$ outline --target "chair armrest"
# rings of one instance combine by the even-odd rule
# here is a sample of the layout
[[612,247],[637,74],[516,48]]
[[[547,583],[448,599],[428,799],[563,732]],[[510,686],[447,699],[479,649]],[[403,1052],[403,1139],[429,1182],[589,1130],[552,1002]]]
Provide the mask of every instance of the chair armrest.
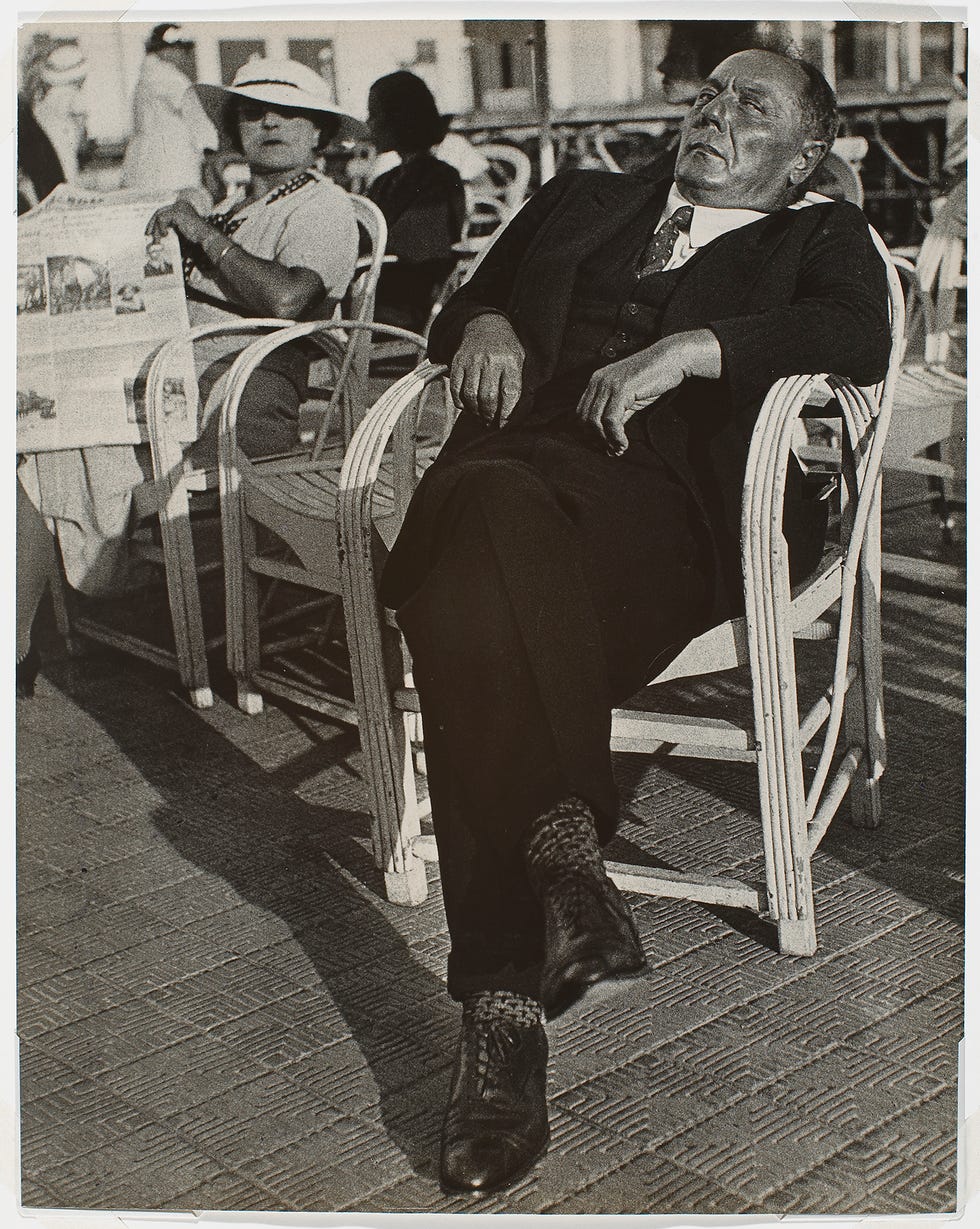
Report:
[[152,359],[147,373],[146,390],[147,431],[155,483],[165,478],[172,482],[176,481],[183,468],[183,444],[177,437],[163,408],[164,377],[177,366],[184,371],[180,352],[189,344],[224,335],[246,334],[281,328],[292,322],[274,318],[244,318],[196,326],[163,344]]
[[354,350],[352,342],[357,334],[379,334],[409,342],[417,348],[420,355],[424,352],[426,343],[420,336],[407,330],[368,321],[334,320],[327,321],[291,322],[271,335],[253,342],[238,356],[230,370],[222,405],[218,439],[219,485],[230,492],[237,487],[236,457],[237,445],[237,415],[240,402],[249,379],[261,362],[278,349],[298,339],[310,338],[320,345],[327,357],[337,365],[336,385],[330,404],[335,405],[348,395],[347,387]]
[[372,540],[372,505],[374,489],[386,449],[397,432],[407,433],[405,413],[417,403],[424,391],[448,371],[447,367],[426,362],[393,384],[378,400],[358,427],[345,454],[339,480],[337,512],[342,572],[348,585],[362,594],[376,593]]
[[857,498],[850,541],[860,544],[875,497],[890,414],[892,380],[879,390],[862,389],[835,374],[789,376],[774,383],[763,404],[752,433],[743,486],[741,533],[743,576],[747,612],[764,589],[776,605],[787,606],[791,600],[787,551],[782,529],[786,478],[797,422],[806,415],[815,390],[822,387],[836,404],[834,411],[823,410],[822,416],[842,418],[842,445],[853,467]]

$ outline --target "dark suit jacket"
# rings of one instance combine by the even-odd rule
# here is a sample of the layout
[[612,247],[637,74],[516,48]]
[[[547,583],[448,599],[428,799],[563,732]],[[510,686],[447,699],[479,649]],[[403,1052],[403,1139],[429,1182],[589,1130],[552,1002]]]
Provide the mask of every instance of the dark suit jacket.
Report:
[[[688,380],[642,414],[648,440],[692,492],[711,531],[730,599],[740,602],[739,537],[742,486],[749,438],[762,400],[775,379],[792,374],[834,372],[867,386],[884,377],[890,348],[885,267],[871,241],[865,216],[853,205],[835,202],[779,211],[718,238],[697,252],[685,265],[663,316],[661,336],[707,327],[717,335],[722,351],[721,380]],[[663,210],[669,185],[607,172],[575,171],[557,176],[538,191],[501,234],[471,279],[458,290],[433,322],[428,353],[435,362],[450,362],[469,320],[487,310],[506,314],[526,350],[522,396],[510,421],[517,424],[530,410],[535,391],[555,372],[578,265],[630,219],[643,211],[655,221]],[[473,416],[462,415],[446,447],[450,453],[486,432]]]

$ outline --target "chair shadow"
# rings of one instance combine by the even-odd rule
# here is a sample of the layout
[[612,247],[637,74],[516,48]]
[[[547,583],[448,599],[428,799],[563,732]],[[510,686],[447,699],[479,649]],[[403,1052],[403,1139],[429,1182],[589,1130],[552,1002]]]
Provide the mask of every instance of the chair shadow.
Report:
[[[439,1134],[459,1020],[442,981],[417,961],[404,937],[385,916],[384,883],[370,853],[368,813],[300,799],[294,791],[296,784],[331,763],[346,763],[359,747],[356,733],[324,722],[321,745],[274,769],[263,768],[184,703],[154,688],[158,704],[135,703],[137,715],[112,694],[112,672],[98,680],[77,662],[53,663],[47,673],[71,701],[94,718],[164,801],[149,818],[182,859],[228,883],[244,901],[283,920],[338,1008],[377,1085],[379,1110],[384,1129],[418,1175],[435,1181]],[[406,1054],[406,1040],[422,1052],[422,1062]]]

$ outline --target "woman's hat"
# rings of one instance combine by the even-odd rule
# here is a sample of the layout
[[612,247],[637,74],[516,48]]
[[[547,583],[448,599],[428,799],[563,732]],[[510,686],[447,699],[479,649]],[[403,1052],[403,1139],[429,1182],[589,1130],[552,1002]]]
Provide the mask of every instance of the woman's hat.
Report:
[[159,52],[165,49],[174,47],[190,49],[195,47],[195,41],[181,33],[183,27],[174,23],[164,23],[154,27],[151,33],[144,44],[147,54]]
[[440,115],[429,87],[422,78],[407,70],[399,70],[376,79],[370,88],[370,97],[381,118],[385,130],[393,147],[427,149],[439,144],[445,137],[452,119],[452,115]]
[[366,135],[366,126],[358,119],[337,107],[325,80],[309,67],[293,60],[255,58],[239,69],[229,87],[201,83],[194,86],[205,110],[216,127],[221,131],[227,101],[236,97],[251,99],[279,106],[336,116],[340,122],[337,140],[358,140]]
[[85,80],[87,73],[87,60],[77,44],[65,42],[53,46],[38,64],[37,69],[40,79],[48,86],[71,84],[79,84]]

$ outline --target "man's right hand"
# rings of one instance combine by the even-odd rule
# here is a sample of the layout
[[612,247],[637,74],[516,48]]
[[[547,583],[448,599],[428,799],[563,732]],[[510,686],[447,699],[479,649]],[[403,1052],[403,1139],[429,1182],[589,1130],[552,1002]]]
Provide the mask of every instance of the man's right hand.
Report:
[[473,318],[465,327],[461,343],[452,361],[450,371],[450,392],[457,408],[475,413],[488,425],[504,426],[516,404],[522,392],[522,375],[525,352],[510,323],[502,314],[484,313]]

